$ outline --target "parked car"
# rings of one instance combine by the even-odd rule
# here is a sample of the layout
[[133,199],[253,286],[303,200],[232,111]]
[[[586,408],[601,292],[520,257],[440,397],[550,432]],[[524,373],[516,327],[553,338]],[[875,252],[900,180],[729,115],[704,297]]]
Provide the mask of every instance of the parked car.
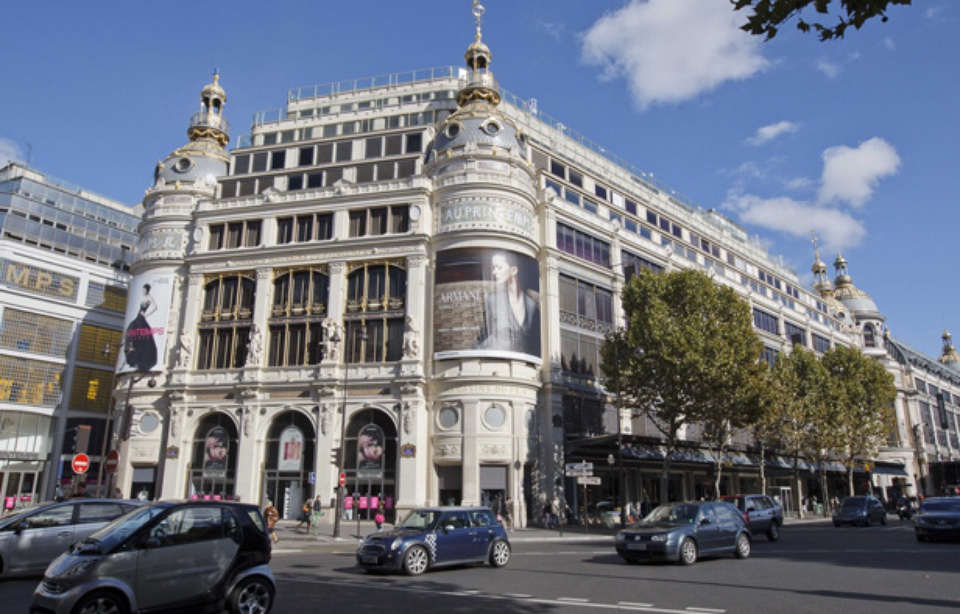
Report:
[[939,498],[928,498],[922,502],[913,519],[916,537],[918,541],[922,542],[938,538],[960,538],[960,498],[954,497],[941,497]]
[[41,574],[48,564],[77,541],[84,539],[114,519],[144,503],[137,500],[95,499],[75,499],[43,505],[0,519],[0,578],[18,575]]
[[783,524],[783,509],[772,497],[761,494],[750,494],[746,495],[734,495],[722,496],[720,500],[735,505],[743,516],[752,535],[765,534],[769,541],[778,541],[780,537],[780,528]]
[[260,510],[255,505],[221,501],[164,501],[142,507],[116,520],[62,554],[47,567],[43,580],[34,591],[30,611],[57,614],[108,612],[130,613],[160,610],[195,611],[204,606],[220,610],[224,604],[234,614],[267,614],[273,605],[277,585],[270,570],[271,544]]
[[883,525],[887,525],[887,512],[880,500],[873,496],[854,496],[845,498],[837,509],[833,511],[833,525],[839,527],[845,524],[863,526],[870,526],[875,522],[879,522]]
[[432,507],[411,510],[401,522],[391,529],[370,534],[362,540],[356,553],[357,564],[368,571],[402,571],[409,575],[419,575],[431,568],[472,563],[487,563],[496,568],[507,566],[511,555],[511,548],[506,531],[489,508],[479,507]]
[[684,565],[692,565],[703,555],[734,554],[737,559],[746,559],[751,553],[751,534],[741,513],[733,505],[723,502],[679,502],[659,506],[641,521],[618,532],[615,539],[615,545],[618,556],[631,563],[657,559],[677,562]]

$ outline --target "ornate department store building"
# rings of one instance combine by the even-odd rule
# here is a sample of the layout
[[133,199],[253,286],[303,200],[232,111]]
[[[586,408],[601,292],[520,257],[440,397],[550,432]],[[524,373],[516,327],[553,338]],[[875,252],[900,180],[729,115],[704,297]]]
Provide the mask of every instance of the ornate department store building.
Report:
[[[341,480],[363,515],[382,498],[389,512],[426,504],[489,504],[497,495],[512,500],[513,515],[522,525],[556,495],[585,492],[563,473],[565,462],[593,461],[602,484],[587,491],[591,502],[624,490],[630,502],[655,498],[661,455],[657,430],[626,408],[618,414],[598,364],[601,341],[622,320],[620,296],[625,283],[642,270],[701,269],[748,300],[769,361],[796,342],[821,353],[835,344],[858,346],[886,361],[884,318],[866,295],[855,288],[840,257],[835,286],[817,257],[815,291],[803,289],[797,275],[715,210],[701,210],[540,112],[535,103],[510,96],[494,79],[478,16],[475,39],[466,52],[466,67],[433,69],[290,90],[286,108],[257,114],[249,134],[228,151],[227,95],[215,75],[189,125],[189,143],[159,163],[146,197],[115,407],[123,414],[118,484],[124,492],[150,491],[152,496],[272,499],[287,518],[296,516],[301,501],[317,494],[329,505]],[[897,409],[902,431],[883,452],[890,473],[873,477],[875,487],[913,488],[917,456],[912,437],[918,409],[903,379]],[[676,497],[700,497],[713,469],[691,426],[670,482]],[[738,438],[724,484],[728,492],[760,489],[758,460],[745,433]],[[790,485],[784,459],[774,458],[767,472],[776,488]],[[624,484],[611,467],[618,425],[624,442]]]

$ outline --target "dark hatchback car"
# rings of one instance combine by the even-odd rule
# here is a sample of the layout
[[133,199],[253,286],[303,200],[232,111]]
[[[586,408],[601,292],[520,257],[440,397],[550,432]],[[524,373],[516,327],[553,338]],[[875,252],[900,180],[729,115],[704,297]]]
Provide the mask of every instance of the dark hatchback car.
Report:
[[360,542],[356,555],[357,564],[369,572],[386,571],[402,571],[410,575],[419,575],[433,567],[479,563],[487,563],[497,568],[507,566],[512,553],[506,531],[489,508],[479,507],[436,507],[415,509],[393,528],[368,535]]
[[235,614],[266,614],[272,609],[276,587],[270,568],[271,542],[259,509],[254,505],[231,502],[165,501],[142,507],[118,519],[79,543],[50,563],[40,584],[33,593],[30,614],[80,614],[160,611],[196,611],[202,607],[220,611],[225,607]]
[[887,524],[887,512],[880,500],[875,497],[867,495],[868,496],[854,496],[845,498],[838,508],[834,510],[832,517],[834,526],[839,527],[845,525],[870,526],[875,522],[885,525]]
[[137,500],[79,498],[40,506],[0,519],[0,578],[17,575],[42,574],[47,565],[77,541],[82,540],[103,527],[109,522],[144,503]]
[[942,498],[928,498],[920,506],[913,518],[916,539],[922,542],[934,539],[960,539],[960,498],[956,497]]
[[746,559],[751,553],[751,535],[743,517],[732,504],[721,502],[681,502],[662,505],[656,508],[640,522],[629,526],[618,532],[615,541],[616,552],[626,561],[633,563],[649,560],[663,560],[677,562],[684,565],[693,565],[701,556],[725,554],[732,554],[739,559]]
[[765,534],[770,541],[778,541],[780,537],[780,528],[783,524],[783,514],[782,507],[770,496],[759,494],[751,494],[747,495],[730,495],[721,497],[721,501],[734,504],[743,516],[749,529],[753,535]]

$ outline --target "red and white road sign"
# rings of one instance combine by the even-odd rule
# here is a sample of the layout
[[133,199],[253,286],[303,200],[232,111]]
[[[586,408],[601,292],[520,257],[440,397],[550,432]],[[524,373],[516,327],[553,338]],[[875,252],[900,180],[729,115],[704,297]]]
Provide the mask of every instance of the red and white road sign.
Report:
[[341,486],[345,485],[345,477],[346,479],[345,473],[341,472],[339,475],[339,483]]
[[113,450],[108,453],[105,462],[104,469],[108,474],[112,474],[116,472],[118,466],[118,462],[119,456],[117,450]]
[[88,456],[82,452],[74,456],[71,463],[72,469],[75,474],[85,474],[90,466],[90,461]]

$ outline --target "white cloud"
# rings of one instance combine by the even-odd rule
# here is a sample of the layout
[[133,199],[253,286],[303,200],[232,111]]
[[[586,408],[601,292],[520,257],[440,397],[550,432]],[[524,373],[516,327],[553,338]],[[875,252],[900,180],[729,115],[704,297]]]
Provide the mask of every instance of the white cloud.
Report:
[[767,125],[759,128],[753,136],[747,139],[747,143],[751,145],[758,146],[774,139],[784,134],[793,133],[799,129],[799,125],[789,121],[781,121],[776,123]]
[[23,152],[17,143],[9,139],[4,138],[0,138],[0,167],[4,167],[11,162],[24,162],[24,157]]
[[824,58],[818,60],[816,66],[817,70],[819,71],[829,78],[834,79],[838,77],[842,71],[841,66]]
[[561,40],[565,31],[564,25],[559,23],[555,23],[538,20],[537,26],[545,32],[549,36],[559,43]]
[[887,176],[895,174],[899,168],[901,160],[894,147],[882,139],[875,137],[861,143],[858,147],[839,146],[828,148],[822,155],[824,165],[818,199],[820,204],[845,203],[856,208],[861,207],[869,200],[878,181]]
[[884,45],[890,50],[896,50],[896,45],[894,41],[891,37],[886,37],[884,40]]
[[741,16],[725,2],[694,0],[632,0],[620,10],[603,15],[582,36],[582,57],[585,62],[603,67],[603,79],[625,79],[637,105],[642,109],[654,104],[678,103],[718,87],[727,81],[747,79],[765,68],[769,63],[761,54],[762,38],[750,35],[740,30]]
[[858,246],[866,235],[866,230],[862,223],[847,213],[833,208],[823,207],[786,197],[766,199],[754,195],[733,193],[728,195],[725,206],[738,212],[742,221],[785,233],[800,238],[808,238],[813,231],[821,240],[825,248],[831,250],[842,250]]

